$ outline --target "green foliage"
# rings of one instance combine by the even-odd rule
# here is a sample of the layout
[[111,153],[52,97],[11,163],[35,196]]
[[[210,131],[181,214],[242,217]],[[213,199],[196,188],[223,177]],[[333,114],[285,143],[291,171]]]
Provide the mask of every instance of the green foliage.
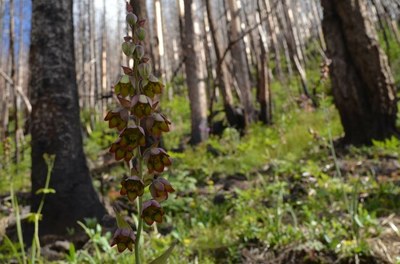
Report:
[[[190,131],[190,110],[183,79],[178,76],[173,84],[167,85],[165,94],[172,88],[175,95],[171,98],[163,95],[162,100],[163,111],[172,120],[171,133],[162,136],[174,164],[166,173],[177,192],[169,195],[162,225],[144,228],[142,243],[142,259],[155,260],[178,241],[172,254],[167,253],[171,263],[242,263],[243,251],[255,247],[275,253],[290,250],[309,252],[316,256],[326,254],[338,259],[372,255],[370,241],[379,236],[383,229],[381,217],[400,214],[400,188],[394,180],[381,180],[383,176],[374,168],[387,158],[399,162],[400,141],[394,138],[381,142],[373,142],[373,146],[357,148],[351,147],[337,154],[332,141],[343,134],[338,114],[333,105],[331,97],[326,97],[330,88],[329,81],[317,87],[320,107],[316,110],[300,109],[298,103],[299,84],[296,78],[288,79],[285,86],[273,80],[272,87],[274,106],[274,124],[267,127],[260,124],[253,124],[242,138],[235,129],[226,129],[221,136],[211,136],[209,140],[194,148],[186,145]],[[88,221],[80,224],[90,239],[83,249],[77,250],[72,243],[64,261],[68,263],[134,263],[134,256],[127,252],[119,254],[117,250],[110,247],[111,233],[105,232],[99,224]],[[107,127],[104,121],[95,122],[83,113],[83,124],[91,124],[85,143],[85,151],[90,159],[95,160],[100,152],[107,148],[118,134]],[[320,78],[319,68],[320,58],[316,43],[306,52],[313,68],[306,69],[311,90]],[[18,262],[21,258],[21,247],[6,239],[0,247],[0,262],[10,261],[12,254]],[[19,175],[29,175],[29,152],[25,152],[28,157],[16,171],[10,166],[10,170],[16,172],[16,186],[27,186],[26,182],[18,184]],[[230,178],[239,175],[246,177],[246,187],[235,186],[226,191],[223,186]],[[393,68],[397,69],[399,47],[391,44],[390,57]],[[116,168],[110,175],[121,175],[121,168]],[[223,195],[223,201],[215,202],[216,195]],[[115,190],[120,184],[112,182],[110,188]],[[51,189],[44,189],[42,193],[51,193]],[[400,77],[396,76],[397,83]]]
[[168,100],[165,95],[162,99],[163,110],[168,117],[170,117],[172,125],[171,130],[174,132],[163,135],[165,145],[167,149],[174,149],[179,147],[187,135],[190,135],[190,122],[188,122],[190,119],[190,109],[189,102],[187,99],[186,94],[182,95],[175,95],[172,100]]
[[[13,177],[13,183],[15,190],[24,191],[28,191],[30,186],[30,175],[31,157],[30,140],[30,136],[26,136],[25,141],[21,143],[20,149],[23,155],[20,158],[20,162],[16,164],[17,163],[12,162],[12,158],[14,154],[15,147],[14,142],[11,137],[6,140],[10,144],[9,147],[11,151],[7,155],[4,148],[4,144],[0,142],[0,157],[2,157],[0,160],[0,179],[8,179],[11,174]],[[10,183],[4,180],[0,182],[0,194],[8,192],[10,187]],[[8,162],[6,156],[10,154],[10,159]]]

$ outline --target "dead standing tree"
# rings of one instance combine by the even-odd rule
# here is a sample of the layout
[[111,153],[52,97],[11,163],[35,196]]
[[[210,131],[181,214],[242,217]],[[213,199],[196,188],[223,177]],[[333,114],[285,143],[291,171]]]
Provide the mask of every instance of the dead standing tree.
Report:
[[31,177],[32,211],[36,212],[41,199],[41,195],[36,195],[37,190],[44,187],[47,172],[48,168],[43,157],[45,153],[54,154],[56,158],[51,175],[50,187],[55,189],[56,193],[48,196],[43,208],[43,219],[40,223],[40,234],[66,234],[66,228],[76,226],[77,220],[81,220],[86,217],[95,217],[100,220],[105,212],[93,187],[83,151],[76,78],[72,13],[72,0],[59,1],[55,0],[33,0],[32,5],[32,27],[29,63],[31,71],[30,80],[30,98],[32,103],[31,126],[32,168]]
[[374,26],[366,14],[367,4],[365,0],[321,0],[324,11],[323,28],[327,46],[328,57],[332,60],[330,70],[334,100],[339,112],[345,133],[344,143],[359,144],[371,143],[372,139],[381,140],[398,134],[395,124],[397,112],[397,102],[394,81],[386,56],[380,47]]

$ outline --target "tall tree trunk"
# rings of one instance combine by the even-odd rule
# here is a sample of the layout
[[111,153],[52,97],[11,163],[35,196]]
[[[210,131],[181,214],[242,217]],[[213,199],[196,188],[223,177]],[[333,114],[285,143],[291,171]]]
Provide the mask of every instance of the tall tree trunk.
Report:
[[89,66],[91,70],[90,73],[89,95],[88,95],[90,111],[90,124],[93,129],[95,120],[94,121],[95,115],[95,108],[97,104],[97,92],[99,88],[98,81],[98,72],[99,60],[98,60],[96,43],[97,39],[96,28],[95,24],[96,20],[95,21],[96,14],[94,6],[94,1],[89,0],[89,28],[90,50],[90,62]]
[[240,25],[239,10],[237,6],[236,0],[228,0],[228,6],[230,13],[231,18],[230,25],[230,33],[231,41],[235,41],[239,39],[231,48],[231,53],[233,61],[233,68],[235,72],[235,78],[240,91],[240,99],[244,109],[244,113],[245,121],[246,125],[254,121],[254,112],[253,101],[251,91],[251,84],[250,82],[248,66],[246,58],[245,44],[242,38],[242,33]]
[[[221,49],[220,44],[222,41],[219,36],[214,25],[214,20],[212,15],[211,6],[210,0],[206,0],[206,7],[208,23],[210,28],[210,32],[212,39],[215,55],[217,63],[216,74],[216,82],[215,86],[218,86],[221,92],[225,112],[229,125],[236,128],[239,124],[234,110],[233,104],[233,100],[232,89],[230,85],[230,81],[228,75],[229,74],[226,62],[221,62]],[[211,96],[211,101],[213,101],[214,93]],[[212,115],[212,113],[209,114]]]
[[372,139],[381,140],[397,134],[395,125],[397,110],[397,102],[394,81],[388,63],[387,58],[379,46],[377,34],[373,25],[366,15],[366,0],[338,0],[334,1],[328,0],[322,0],[322,5],[324,9],[323,29],[327,46],[328,55],[332,61],[330,68],[332,87],[335,103],[339,111],[345,134],[345,142],[355,144],[370,143]]
[[304,68],[304,63],[302,51],[299,42],[299,38],[296,29],[293,25],[293,12],[290,6],[290,2],[287,0],[282,0],[283,15],[284,16],[281,22],[282,23],[289,50],[290,55],[290,59],[291,59],[300,78],[301,85],[303,90],[302,92],[309,98],[311,98],[310,91],[309,93],[307,81],[306,72]]
[[[208,23],[213,44],[215,53],[215,57],[217,62],[216,75],[216,82],[215,86],[219,87],[224,105],[225,114],[227,119],[230,126],[235,127],[239,125],[233,106],[233,100],[232,89],[230,85],[231,81],[230,81],[228,76],[229,72],[225,62],[221,61],[221,51],[220,44],[222,41],[219,37],[214,24],[214,21],[211,10],[211,0],[206,0],[206,7]],[[215,94],[211,94],[211,99],[213,102]]]
[[155,76],[159,77],[161,74],[161,63],[159,47],[159,39],[158,35],[159,35],[158,25],[156,13],[156,1],[159,1],[157,0],[152,2],[153,4],[153,11],[152,24],[151,22],[152,28],[151,41],[152,53],[151,53],[153,64],[153,68]]
[[281,1],[280,0],[277,4],[276,9],[278,9],[275,16],[273,16],[276,20],[276,24],[278,28],[280,33],[280,37],[282,44],[287,65],[287,70],[289,77],[293,76],[292,58],[290,49],[291,45],[290,41],[286,34],[287,32],[286,28],[287,28],[285,16],[284,17],[285,10],[283,5]]
[[97,100],[101,100],[100,102],[102,117],[106,110],[107,102],[107,98],[104,97],[107,91],[107,35],[106,14],[106,2],[107,1],[103,0],[103,5],[102,24],[102,28],[101,33],[102,31],[101,52],[101,75],[100,79],[101,83],[101,93],[99,97],[95,99]]
[[32,211],[36,212],[42,196],[35,194],[37,190],[44,187],[48,169],[42,155],[47,153],[56,155],[55,163],[51,173],[50,187],[55,189],[56,193],[47,196],[43,209],[43,219],[40,223],[40,234],[65,234],[67,227],[76,227],[76,221],[88,217],[93,217],[101,219],[105,212],[93,187],[83,151],[76,78],[73,32],[72,0],[59,1],[55,0],[32,0],[32,23],[30,56],[29,60],[31,72],[30,79],[30,98],[32,103],[31,126],[32,166],[31,179]]
[[10,12],[10,17],[9,15],[10,20],[9,43],[10,47],[11,69],[11,77],[13,84],[13,108],[14,130],[14,147],[15,145],[14,154],[14,163],[18,163],[20,158],[19,155],[19,147],[20,143],[18,133],[19,135],[19,120],[18,116],[19,112],[18,101],[17,84],[18,86],[17,77],[17,65],[15,55],[15,47],[14,49],[15,41],[15,34],[14,11],[14,1],[10,0],[9,4]]
[[268,64],[269,59],[268,56],[268,51],[266,47],[267,42],[266,35],[262,27],[262,17],[260,0],[257,0],[257,11],[256,20],[258,24],[258,45],[256,49],[257,69],[257,100],[260,106],[259,120],[265,124],[272,124],[272,96],[270,86],[270,82]]
[[[202,54],[201,39],[194,27],[200,29],[200,22],[194,11],[195,10],[193,0],[184,0],[184,30],[185,32],[184,45],[183,49],[186,57],[185,63],[186,77],[186,81],[188,86],[191,112],[191,144],[197,144],[205,140],[208,136],[207,113],[207,102],[206,89],[204,80],[205,76],[202,66]],[[200,2],[195,0],[197,5]]]
[[311,1],[312,15],[314,19],[313,20],[316,25],[318,33],[318,40],[322,50],[326,50],[326,45],[323,34],[321,24],[320,9],[320,4],[316,1]]
[[264,3],[268,16],[266,21],[269,34],[270,34],[271,40],[272,49],[274,53],[275,65],[277,74],[279,79],[282,84],[283,82],[283,74],[282,72],[280,48],[279,43],[277,38],[275,21],[274,20],[274,15],[271,7],[270,0],[264,0]]

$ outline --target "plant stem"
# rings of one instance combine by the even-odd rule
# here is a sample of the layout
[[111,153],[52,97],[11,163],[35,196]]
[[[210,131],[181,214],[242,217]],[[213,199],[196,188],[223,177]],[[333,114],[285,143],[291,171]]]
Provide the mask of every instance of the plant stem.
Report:
[[[16,225],[17,231],[18,242],[20,246],[22,258],[22,263],[25,264],[27,263],[27,259],[26,255],[24,242],[22,232],[21,220],[19,208],[18,200],[15,194],[14,187],[14,173],[10,173],[9,168],[9,153],[5,150],[4,156],[5,164],[5,172],[10,175],[10,189],[11,203],[13,208],[15,212]],[[9,138],[6,138],[4,144],[6,150],[8,143]]]
[[12,206],[15,212],[16,223],[18,240],[19,243],[21,248],[22,259],[22,263],[27,263],[26,257],[25,248],[22,232],[21,220],[20,215],[19,206],[17,198],[14,192],[14,183],[12,178],[10,186],[10,193]]
[[48,156],[48,158],[44,157],[45,160],[47,165],[47,172],[45,185],[44,190],[37,212],[35,213],[34,224],[34,233],[32,245],[32,251],[31,262],[35,264],[36,255],[37,253],[37,258],[39,258],[41,253],[40,250],[39,228],[39,223],[46,195],[47,192],[48,194],[51,175],[52,170],[54,166],[54,162],[55,158],[54,156]]
[[140,256],[140,243],[141,235],[143,227],[143,219],[141,218],[142,202],[142,196],[140,196],[138,200],[138,224],[136,237],[135,248],[135,264],[139,264],[141,263]]
[[[139,196],[137,204],[138,212],[138,222],[136,238],[135,247],[135,262],[136,264],[140,264],[141,263],[140,256],[140,243],[141,235],[143,227],[143,220],[141,216],[143,200],[143,196]],[[137,156],[138,154],[138,159],[139,173],[138,177],[142,180],[143,180],[143,169],[142,162],[143,164],[143,159],[140,152],[140,147],[139,145]]]

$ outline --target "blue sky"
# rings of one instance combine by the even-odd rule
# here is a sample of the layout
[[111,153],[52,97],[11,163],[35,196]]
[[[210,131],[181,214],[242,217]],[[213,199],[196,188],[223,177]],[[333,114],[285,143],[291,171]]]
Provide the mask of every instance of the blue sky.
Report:
[[[15,34],[16,39],[15,42],[14,51],[17,57],[19,52],[20,46],[21,37],[23,38],[23,44],[22,48],[24,52],[28,51],[29,47],[30,40],[31,16],[31,0],[14,0],[14,12]],[[4,14],[1,19],[3,24],[3,33],[0,40],[1,48],[0,55],[4,58],[8,57],[9,43],[9,38],[10,16],[9,1],[5,1],[5,7]],[[23,16],[22,22],[20,19],[20,15],[22,11]],[[21,29],[23,33],[22,36],[20,35]]]
[[[14,11],[15,31],[15,35],[16,39],[14,52],[18,57],[21,34],[20,34],[22,26],[23,50],[26,53],[29,49],[30,40],[31,18],[31,0],[14,0]],[[10,4],[8,0],[4,0],[5,2],[5,8],[3,16],[0,18],[3,24],[3,32],[0,38],[0,67],[2,60],[4,64],[4,59],[8,57],[9,43],[9,36],[10,14],[9,4]],[[110,29],[117,28],[117,17],[119,5],[124,6],[124,0],[106,0],[107,20],[107,25]],[[103,0],[94,0],[97,15],[97,21],[99,21],[99,18],[103,10]],[[24,13],[22,21],[20,21],[20,12]],[[77,13],[76,6],[74,8],[75,13]],[[78,1],[74,1],[75,6]]]

